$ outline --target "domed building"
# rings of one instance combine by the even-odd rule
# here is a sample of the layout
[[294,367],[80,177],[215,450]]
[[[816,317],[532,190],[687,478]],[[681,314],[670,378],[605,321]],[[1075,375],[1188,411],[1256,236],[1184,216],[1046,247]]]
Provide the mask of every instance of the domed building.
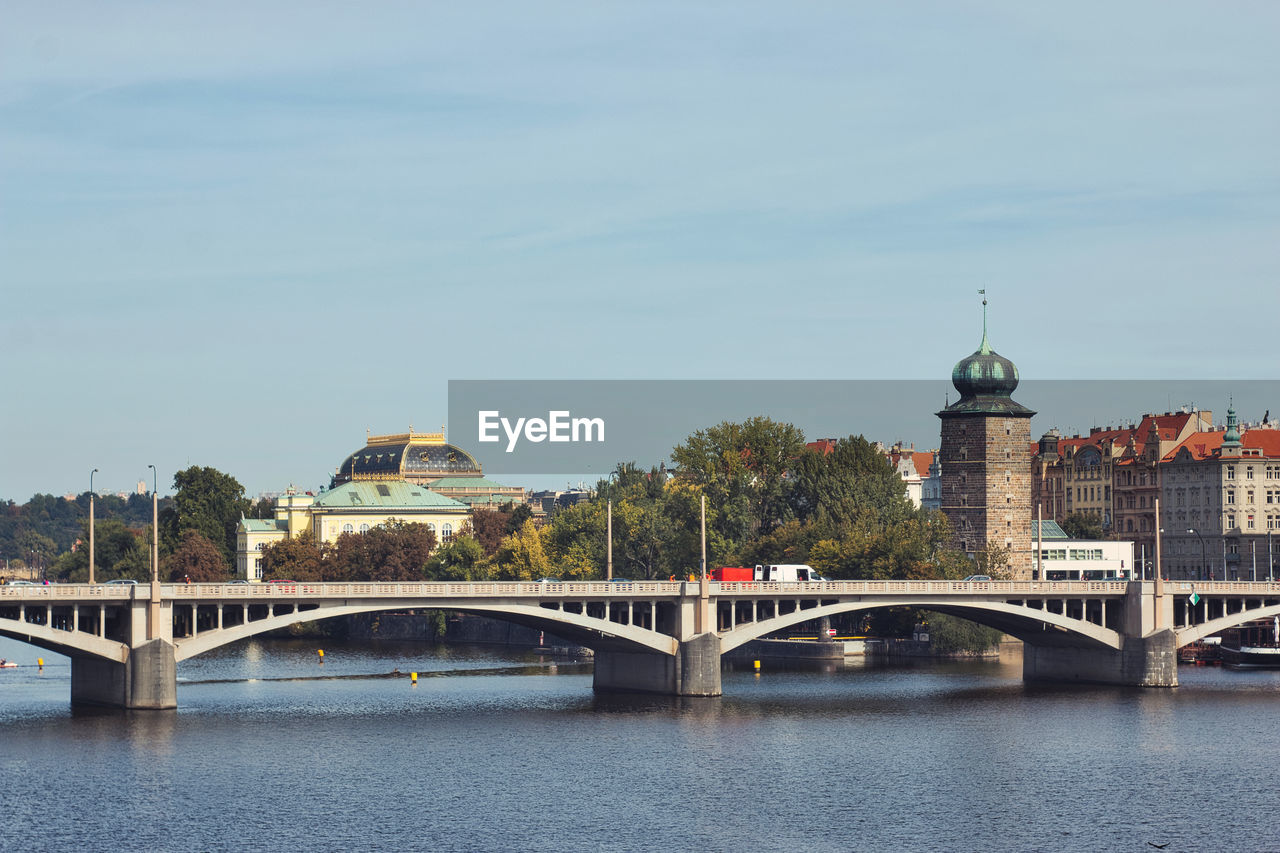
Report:
[[338,467],[331,481],[331,489],[346,483],[365,481],[401,481],[424,486],[431,491],[474,507],[524,502],[523,488],[504,485],[485,478],[480,464],[466,450],[446,442],[444,433],[416,433],[411,429],[408,433],[367,436],[365,447],[348,455]]
[[941,467],[941,509],[952,526],[950,545],[974,557],[990,548],[1005,548],[1010,553],[1006,571],[1011,578],[1030,578],[1032,566],[1031,527],[1031,457],[1030,420],[1035,412],[1011,399],[1020,379],[1015,364],[992,349],[987,338],[984,298],[983,336],[979,349],[956,364],[951,379],[961,398],[936,414],[942,420],[939,459]]

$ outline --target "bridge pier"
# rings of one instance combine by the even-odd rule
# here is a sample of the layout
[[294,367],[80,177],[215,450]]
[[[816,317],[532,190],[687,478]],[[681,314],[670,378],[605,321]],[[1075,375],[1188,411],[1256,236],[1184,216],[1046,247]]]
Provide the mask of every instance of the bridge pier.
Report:
[[85,704],[130,709],[176,709],[176,667],[174,645],[162,639],[154,639],[130,650],[124,663],[99,658],[73,657],[71,665],[71,701],[73,705]]
[[1025,681],[1080,682],[1150,687],[1173,687],[1178,685],[1176,637],[1172,630],[1165,629],[1145,637],[1125,637],[1121,650],[1072,646],[1037,646],[1024,641],[1023,676]]
[[684,696],[721,696],[721,639],[713,633],[704,633],[680,642],[676,655],[642,652],[595,651],[593,689],[602,692],[637,692]]

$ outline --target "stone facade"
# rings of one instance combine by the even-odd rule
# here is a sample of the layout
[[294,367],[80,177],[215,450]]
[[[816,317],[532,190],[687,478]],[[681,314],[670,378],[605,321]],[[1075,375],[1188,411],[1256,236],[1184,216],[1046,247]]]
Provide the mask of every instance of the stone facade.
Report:
[[1006,568],[1011,578],[1030,578],[1032,568],[1031,513],[1030,417],[1022,415],[1008,416],[969,414],[947,415],[944,411],[942,418],[940,461],[941,473],[941,508],[952,525],[951,547],[973,554],[995,547],[1009,549],[1009,562]]

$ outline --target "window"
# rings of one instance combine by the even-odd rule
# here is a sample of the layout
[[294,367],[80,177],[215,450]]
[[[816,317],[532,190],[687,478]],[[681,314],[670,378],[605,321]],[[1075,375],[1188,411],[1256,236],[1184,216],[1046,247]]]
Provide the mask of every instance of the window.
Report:
[[359,532],[362,534],[367,533],[369,529],[369,525],[366,523],[362,523],[359,528]]
[[1254,466],[1246,466],[1246,480],[1254,480]]
[[354,531],[353,525],[350,523],[345,523],[342,527],[342,533],[353,533]]
[[1235,480],[1235,466],[1227,466],[1226,471],[1226,476],[1228,480]]
[[1250,514],[1251,515],[1247,515],[1247,529],[1255,529],[1255,520],[1254,515]]
[[1226,493],[1226,504],[1235,504],[1235,494],[1234,490],[1229,489]]
[[448,542],[453,538],[453,526],[449,523],[444,523],[441,528],[441,537],[443,541]]
[[427,529],[434,535],[437,531],[436,524],[432,522],[428,522],[426,525]]

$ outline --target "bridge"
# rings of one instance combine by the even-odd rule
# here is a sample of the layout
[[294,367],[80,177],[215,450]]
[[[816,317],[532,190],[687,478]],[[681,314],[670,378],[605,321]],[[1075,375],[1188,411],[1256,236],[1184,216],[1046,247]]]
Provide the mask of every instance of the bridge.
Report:
[[594,689],[696,696],[721,695],[720,656],[747,642],[816,618],[889,607],[910,607],[955,615],[1002,631],[1024,642],[1024,679],[1160,686],[1177,686],[1176,649],[1247,621],[1280,615],[1280,583],[1252,582],[855,581],[714,583],[702,582],[419,582],[0,586],[0,634],[71,657],[71,702],[130,708],[176,708],[176,663],[223,645],[299,622],[381,610],[436,609],[483,614],[554,633],[595,650]]

